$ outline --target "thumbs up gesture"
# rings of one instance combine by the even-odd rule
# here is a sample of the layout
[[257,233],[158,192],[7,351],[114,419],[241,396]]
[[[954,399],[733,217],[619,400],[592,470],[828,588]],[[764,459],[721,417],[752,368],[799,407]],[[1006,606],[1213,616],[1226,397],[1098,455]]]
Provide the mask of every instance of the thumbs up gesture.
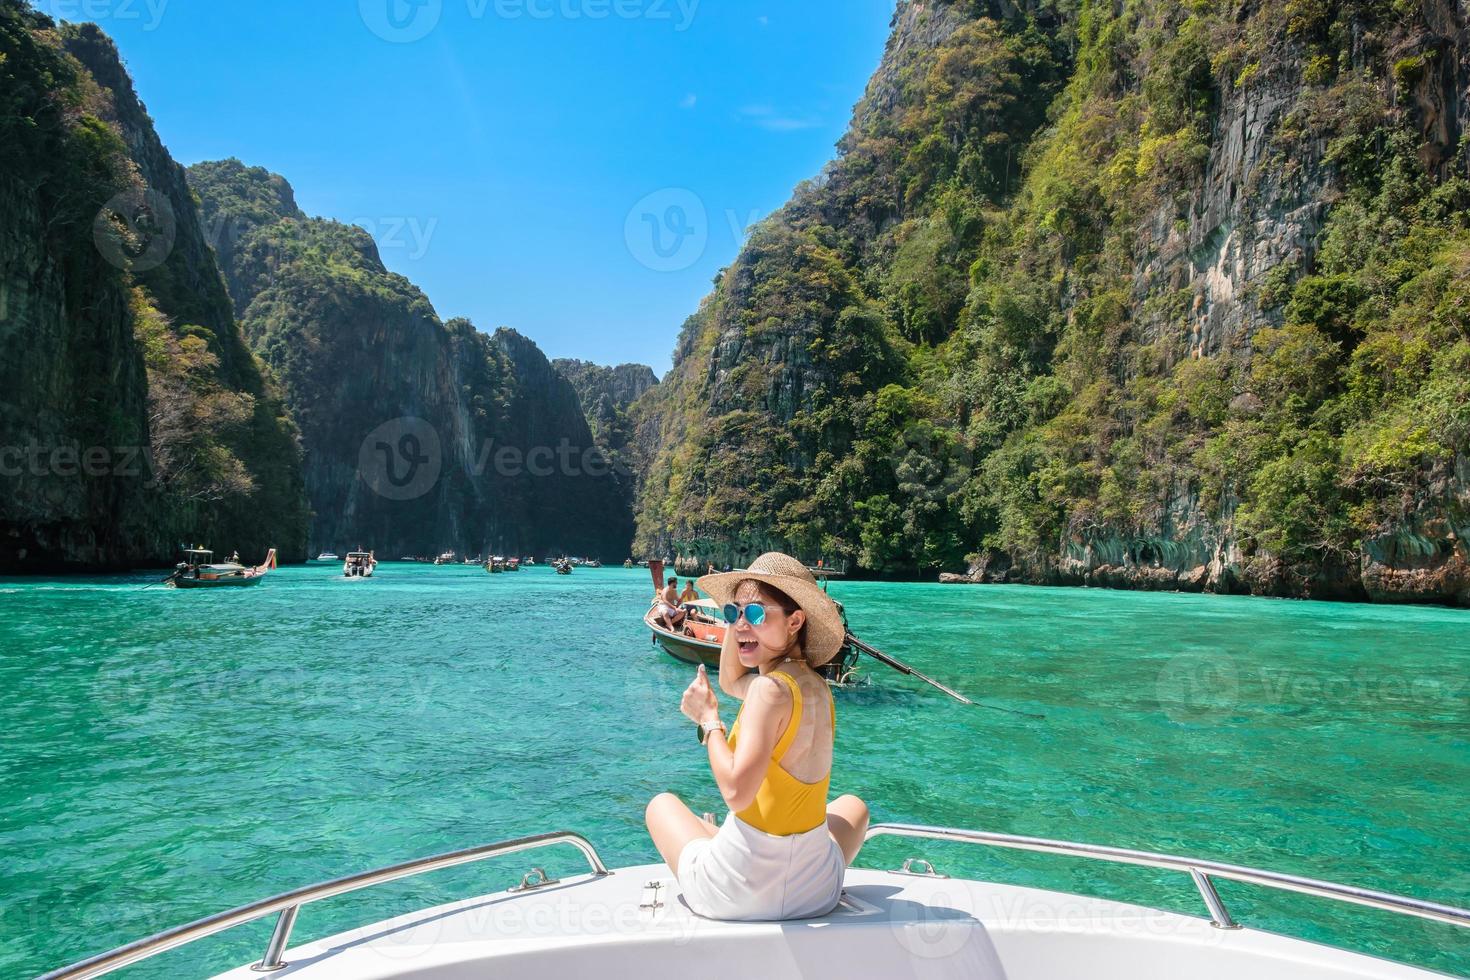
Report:
[[702,724],[718,720],[718,702],[709,682],[704,665],[700,665],[695,678],[684,692],[681,702],[681,712],[697,724]]

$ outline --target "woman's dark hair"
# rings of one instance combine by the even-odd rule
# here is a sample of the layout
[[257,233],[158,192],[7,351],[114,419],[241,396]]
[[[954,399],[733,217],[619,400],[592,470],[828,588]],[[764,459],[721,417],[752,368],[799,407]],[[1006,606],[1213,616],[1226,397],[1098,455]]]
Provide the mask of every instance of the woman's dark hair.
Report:
[[[744,579],[737,583],[732,595],[748,584],[754,585],[764,598],[777,605],[788,615],[800,609],[800,605],[785,592],[776,587],[757,579]],[[796,644],[799,649],[797,656],[804,656],[807,639],[807,624],[805,620],[796,637]]]

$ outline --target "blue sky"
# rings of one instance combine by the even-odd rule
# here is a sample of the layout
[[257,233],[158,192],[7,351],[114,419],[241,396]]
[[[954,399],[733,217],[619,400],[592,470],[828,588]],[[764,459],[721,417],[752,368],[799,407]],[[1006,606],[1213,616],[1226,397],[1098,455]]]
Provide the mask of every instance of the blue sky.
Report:
[[894,0],[249,0],[37,0],[36,7],[67,20],[95,20],[115,38],[166,145],[182,163],[233,156],[287,176],[306,212],[362,224],[377,236],[386,263],[424,288],[442,317],[469,316],[483,330],[512,325],[552,356],[574,356],[606,363],[638,361],[666,371],[678,328],[738,250],[741,229],[784,203],[796,183],[820,171],[882,53]]

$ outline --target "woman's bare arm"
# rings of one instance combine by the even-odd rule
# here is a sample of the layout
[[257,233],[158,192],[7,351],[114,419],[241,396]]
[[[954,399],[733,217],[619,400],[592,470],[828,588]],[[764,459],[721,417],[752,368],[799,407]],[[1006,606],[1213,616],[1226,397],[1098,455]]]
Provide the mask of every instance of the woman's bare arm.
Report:
[[716,737],[706,740],[712,773],[726,805],[734,813],[751,806],[764,777],[773,751],[790,716],[793,701],[787,687],[774,679],[757,674],[744,678],[749,694],[741,720],[740,739],[733,751],[724,739]]
[[720,653],[719,674],[719,685],[722,691],[730,696],[742,701],[746,699],[751,682],[757,675],[739,661],[734,624],[727,624]]

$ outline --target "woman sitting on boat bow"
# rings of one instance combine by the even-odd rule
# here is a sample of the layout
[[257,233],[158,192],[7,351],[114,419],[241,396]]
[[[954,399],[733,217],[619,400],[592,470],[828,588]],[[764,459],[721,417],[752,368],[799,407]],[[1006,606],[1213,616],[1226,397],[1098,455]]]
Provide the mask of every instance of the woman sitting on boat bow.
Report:
[[646,818],[650,836],[678,880],[683,897],[693,911],[708,918],[735,920],[779,920],[823,916],[839,902],[844,872],[861,848],[868,822],[868,807],[855,796],[843,796],[827,806],[835,728],[835,710],[828,684],[814,671],[840,652],[845,631],[840,612],[802,563],[784,554],[768,553],[757,559],[748,570],[703,576],[696,584],[722,608],[728,626],[720,656],[720,690],[744,702],[727,741],[716,698],[702,665],[683,697],[680,710],[698,724],[715,781],[730,812],[721,826],[696,816],[677,796],[664,792],[649,802]]

